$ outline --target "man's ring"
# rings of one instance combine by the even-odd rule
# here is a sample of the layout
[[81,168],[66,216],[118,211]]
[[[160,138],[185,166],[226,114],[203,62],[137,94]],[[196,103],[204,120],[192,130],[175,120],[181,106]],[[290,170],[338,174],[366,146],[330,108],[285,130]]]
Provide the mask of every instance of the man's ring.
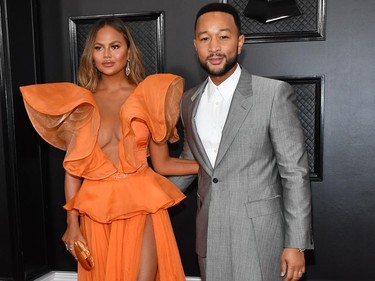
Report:
[[69,244],[65,244],[66,250],[69,250],[68,245]]

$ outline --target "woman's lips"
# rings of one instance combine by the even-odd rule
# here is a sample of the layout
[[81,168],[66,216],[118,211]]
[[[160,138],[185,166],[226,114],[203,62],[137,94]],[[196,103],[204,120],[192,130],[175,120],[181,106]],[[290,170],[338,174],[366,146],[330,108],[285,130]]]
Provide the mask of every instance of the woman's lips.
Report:
[[112,67],[114,64],[114,62],[104,62],[101,64],[105,67]]

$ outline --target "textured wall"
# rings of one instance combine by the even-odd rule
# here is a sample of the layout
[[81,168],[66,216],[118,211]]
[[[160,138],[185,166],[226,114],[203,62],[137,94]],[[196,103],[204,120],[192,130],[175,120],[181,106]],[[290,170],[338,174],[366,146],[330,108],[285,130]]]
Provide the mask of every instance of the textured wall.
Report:
[[[308,263],[306,280],[374,280],[375,270],[373,263],[375,259],[375,222],[372,216],[375,212],[374,139],[375,100],[373,81],[375,74],[374,50],[375,40],[373,35],[375,2],[371,0],[327,0],[326,41],[278,43],[246,44],[241,59],[242,65],[255,74],[267,76],[325,75],[324,107],[323,172],[323,182],[313,182],[313,220],[316,248],[315,252],[307,253]],[[196,61],[192,43],[194,18],[197,10],[208,1],[188,0],[179,1],[167,0],[152,1],[148,0],[127,1],[113,0],[104,1],[96,0],[57,1],[39,0],[39,5],[41,40],[41,61],[42,79],[46,82],[69,81],[71,77],[69,42],[68,17],[73,16],[165,10],[165,71],[185,76],[187,89],[206,77]],[[65,227],[65,214],[61,207],[63,200],[62,170],[61,165],[62,153],[48,147],[45,151],[48,157],[49,174],[48,181],[48,234],[50,246],[49,255],[51,267],[56,270],[70,270],[74,267],[60,240]],[[186,201],[172,212],[172,218],[184,263],[187,275],[197,275],[197,270],[193,251],[194,237],[194,211],[195,199],[193,190]]]

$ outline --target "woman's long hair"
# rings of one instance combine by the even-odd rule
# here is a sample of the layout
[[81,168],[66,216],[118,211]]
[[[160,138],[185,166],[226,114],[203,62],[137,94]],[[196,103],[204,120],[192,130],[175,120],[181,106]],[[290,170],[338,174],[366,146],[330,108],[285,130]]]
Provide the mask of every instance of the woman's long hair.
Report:
[[130,51],[130,74],[127,76],[130,83],[137,85],[145,78],[145,72],[140,53],[132,36],[122,20],[116,17],[107,17],[99,20],[93,24],[88,34],[83,52],[81,56],[78,74],[78,81],[81,86],[93,92],[95,92],[97,88],[100,77],[100,72],[96,68],[93,58],[94,44],[98,31],[105,26],[110,26],[122,34]]

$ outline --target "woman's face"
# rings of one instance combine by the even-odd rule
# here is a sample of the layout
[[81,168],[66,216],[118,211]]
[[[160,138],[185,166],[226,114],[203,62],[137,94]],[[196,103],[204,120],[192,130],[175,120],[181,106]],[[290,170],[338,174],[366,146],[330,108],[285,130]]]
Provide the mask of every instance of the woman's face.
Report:
[[124,73],[124,69],[128,60],[130,55],[130,51],[122,34],[112,27],[110,26],[105,26],[99,30],[96,36],[93,53],[93,59],[95,63],[96,67],[101,73],[102,75],[111,76],[119,74],[125,75]]

